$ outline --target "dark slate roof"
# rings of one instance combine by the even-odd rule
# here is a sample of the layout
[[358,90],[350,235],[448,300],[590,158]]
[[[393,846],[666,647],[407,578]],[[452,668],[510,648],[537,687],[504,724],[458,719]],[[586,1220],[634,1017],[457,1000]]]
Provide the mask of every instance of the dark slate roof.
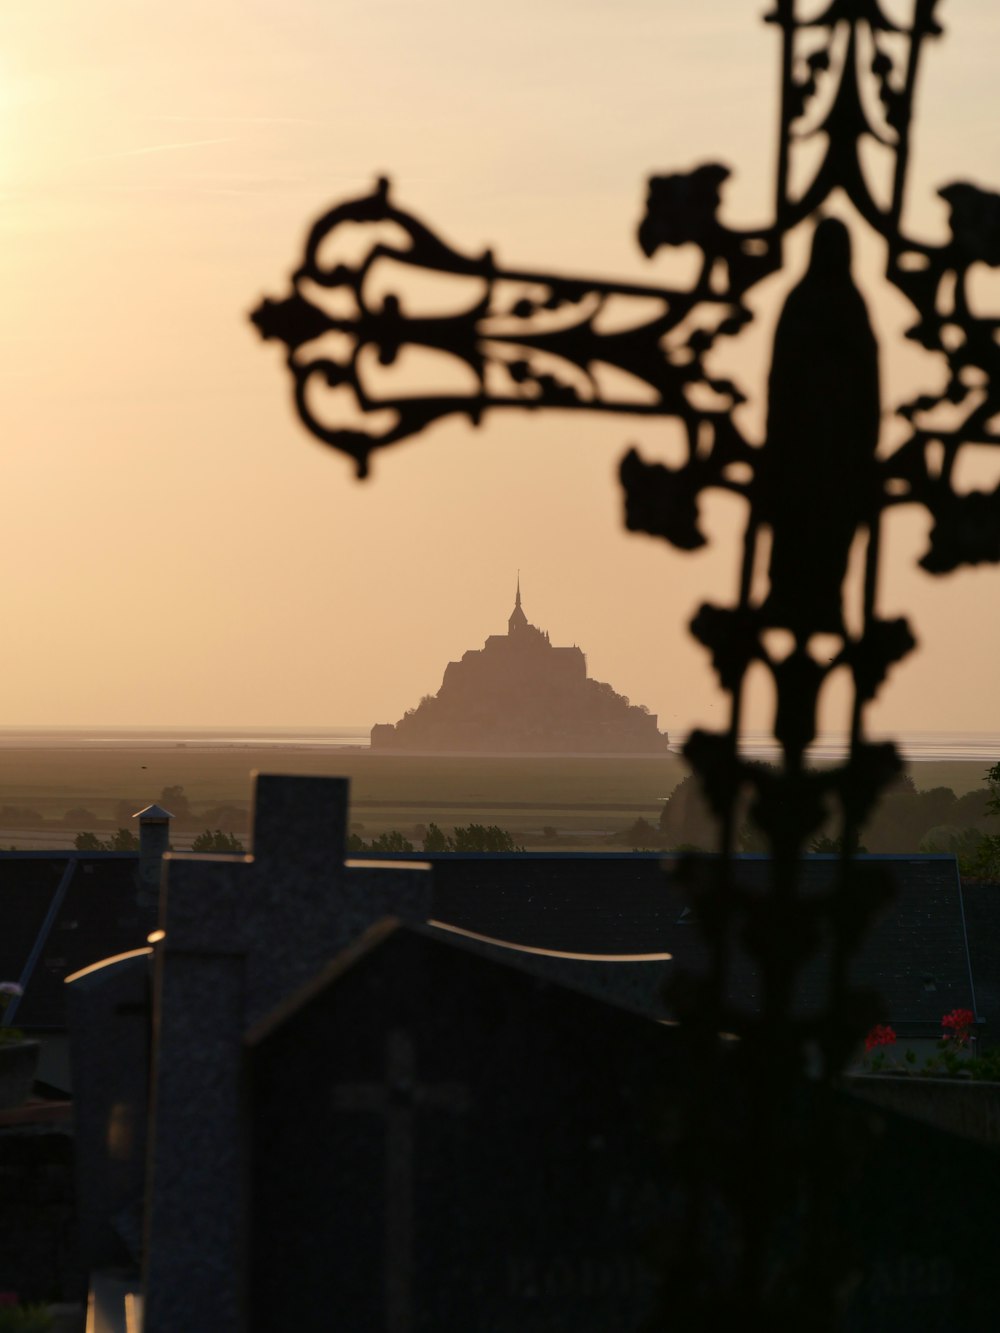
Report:
[[454,854],[422,856],[433,864],[434,919],[480,934],[527,946],[596,954],[635,954],[661,951],[680,910],[676,891],[669,891],[662,870],[662,855],[581,854],[547,854]]
[[[707,968],[705,948],[696,927],[686,916],[684,891],[663,874],[660,856],[433,856],[435,921],[479,935],[524,946],[593,955],[670,953],[673,960],[621,963],[528,956],[522,964],[644,1012],[667,1014],[660,990],[665,979],[679,967],[698,974]],[[851,969],[851,983],[879,990],[885,1001],[885,1019],[902,1029],[937,1031],[942,1014],[955,1007],[975,1008],[960,885],[954,856],[892,857],[869,856],[858,858],[869,872],[889,874],[896,897],[870,931]],[[761,1002],[757,966],[744,950],[737,948],[733,960],[729,998],[738,1008],[755,1011]],[[800,974],[795,1007],[802,1016],[821,1013],[826,1006],[824,949]],[[801,886],[804,895],[820,894],[832,887],[839,858],[815,856],[803,862]],[[736,857],[738,883],[749,892],[762,892],[770,875],[767,857]]]
[[[885,1020],[904,1031],[913,1024],[938,1032],[941,1015],[956,1007],[975,1008],[973,988],[957,864],[953,856],[861,857],[862,870],[889,875],[895,896],[867,932],[848,973],[851,984],[876,989],[883,996]],[[804,1015],[820,1014],[826,1005],[825,980],[829,950],[827,945],[803,968],[797,989],[797,1008]],[[802,866],[801,891],[805,896],[827,892],[834,884],[838,866],[838,857],[809,857]],[[737,1002],[755,1007],[759,997],[756,969],[744,953],[735,961],[738,983]],[[740,858],[738,879],[750,889],[763,888],[768,872],[766,859]]]
[[[434,920],[466,932],[527,947],[589,957],[558,957],[525,953],[517,963],[636,1011],[665,1016],[662,982],[681,966],[696,972],[706,964],[698,929],[685,916],[685,893],[664,875],[661,854],[444,855],[427,857],[434,865]],[[65,1027],[64,976],[103,958],[143,946],[156,914],[137,907],[135,876],[139,858],[133,853],[0,853],[0,980],[20,980],[27,990],[12,1020],[21,1027],[44,1029]],[[975,1009],[960,885],[953,857],[861,857],[863,865],[887,871],[895,882],[898,896],[868,937],[854,967],[852,981],[880,990],[886,1001],[886,1019],[901,1028],[936,1030],[942,1013],[959,1006]],[[987,1017],[1000,1016],[1000,910],[982,887],[969,899],[977,998]],[[759,986],[753,961],[738,951],[734,960],[732,1000],[753,1009],[759,1004]],[[824,1006],[821,961],[803,972],[798,997],[799,1012],[816,1012]],[[836,857],[811,857],[804,866],[804,892],[821,893],[836,872]],[[769,870],[766,857],[737,857],[740,880],[750,890],[763,888]],[[640,955],[655,955],[647,961],[613,961]]]
[[36,942],[66,870],[66,858],[24,860],[0,854],[0,981],[19,981],[26,963]]
[[137,907],[137,853],[58,852],[0,852],[0,979],[17,981],[26,989],[16,1008],[8,1011],[8,1019],[16,1026],[30,1030],[65,1029],[66,1023],[63,980],[68,975],[103,958],[144,945],[149,932],[155,928],[155,913]]

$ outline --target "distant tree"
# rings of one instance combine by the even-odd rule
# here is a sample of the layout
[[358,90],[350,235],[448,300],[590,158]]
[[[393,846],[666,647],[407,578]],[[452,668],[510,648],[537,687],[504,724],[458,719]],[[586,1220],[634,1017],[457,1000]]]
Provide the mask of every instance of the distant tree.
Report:
[[962,873],[984,878],[1000,877],[1000,768],[998,763],[984,773],[985,787],[957,797],[952,789],[944,787],[918,790],[911,780],[898,780],[883,797],[864,828],[864,839],[872,851],[881,853],[954,852],[958,857]]
[[0,825],[18,827],[36,826],[44,822],[43,814],[33,809],[29,808],[5,805],[0,810]]
[[423,851],[427,853],[444,852],[454,850],[451,840],[439,827],[436,823],[431,822],[428,826],[423,842]]
[[770,844],[766,834],[754,821],[748,818],[739,827],[737,835],[740,851],[753,854],[766,853],[770,852]]
[[925,854],[954,854],[959,858],[960,864],[973,864],[985,836],[978,829],[964,828],[950,824],[943,824],[930,829],[921,840],[918,851]]
[[489,853],[522,852],[526,849],[515,844],[513,837],[508,831],[495,825],[485,826],[477,824],[455,827],[453,835],[454,851],[459,852],[485,852]]
[[178,819],[183,819],[189,816],[191,812],[189,802],[182,785],[163,786],[159,798],[159,802]]
[[937,787],[917,793],[917,800],[921,818],[926,821],[927,827],[951,821],[957,801],[954,791],[946,787]]
[[839,853],[842,845],[842,838],[835,839],[826,835],[822,835],[813,839],[809,849],[811,853],[818,854],[828,854]]
[[[810,852],[818,854],[840,854],[843,849],[843,836],[833,837],[822,835],[814,839],[810,846]],[[863,854],[867,853],[868,848],[860,843],[857,848],[857,852]]]
[[376,836],[371,840],[370,847],[371,852],[396,853],[409,852],[414,850],[413,845],[400,831],[393,829]]
[[195,852],[213,854],[243,854],[245,850],[244,844],[234,835],[217,828],[213,830],[207,829],[193,840],[191,850]]
[[664,847],[664,835],[641,815],[627,828],[611,835],[607,840],[611,843],[627,846],[634,850],[644,850],[654,847]]
[[959,865],[963,874],[989,880],[1000,880],[1000,835],[984,835],[972,856],[968,858],[959,857]]
[[399,831],[394,829],[375,836],[369,843],[362,839],[358,833],[351,833],[347,840],[347,851],[352,854],[369,854],[402,853],[414,851],[413,844]]
[[447,835],[434,823],[430,823],[423,843],[423,852],[481,852],[490,853],[523,852],[525,848],[516,844],[510,832],[495,825],[486,826],[474,823],[466,826],[456,826],[451,835]]
[[980,827],[987,824],[996,828],[1000,812],[993,807],[991,794],[988,789],[968,791],[957,798],[951,813],[951,822],[961,827]]
[[139,850],[139,838],[127,828],[119,828],[109,839],[105,840],[99,838],[95,833],[88,831],[77,834],[74,840],[74,845],[77,850],[84,851],[101,851],[130,852]]
[[635,849],[643,849],[662,845],[662,836],[645,818],[639,816],[628,831],[628,836]]
[[139,847],[139,838],[128,828],[118,828],[108,841],[108,850],[115,851],[137,851]]
[[98,822],[98,816],[91,810],[81,807],[75,807],[66,811],[62,818],[64,824],[78,827],[92,825]]
[[[992,834],[983,834],[978,845],[970,855],[963,856],[959,852],[959,862],[962,873],[984,879],[1000,880],[1000,835]],[[988,768],[985,776],[988,792],[986,807],[987,813],[992,816],[1000,815],[1000,762]]]

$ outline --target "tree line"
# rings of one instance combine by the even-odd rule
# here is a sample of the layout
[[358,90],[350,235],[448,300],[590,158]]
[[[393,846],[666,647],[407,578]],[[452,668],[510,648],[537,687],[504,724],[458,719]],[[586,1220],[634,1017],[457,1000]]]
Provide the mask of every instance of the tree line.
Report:
[[[450,834],[445,833],[438,825],[432,822],[423,830],[421,851],[425,853],[456,852],[460,853],[481,852],[487,853],[524,852],[524,848],[516,844],[510,832],[496,825],[472,824],[454,827]],[[347,849],[350,854],[373,853],[404,853],[416,851],[415,844],[397,830],[391,830],[366,841],[355,831],[349,835]]]
[[[946,786],[919,791],[909,773],[902,776],[887,790],[862,830],[860,850],[875,853],[948,853],[956,855],[963,874],[980,878],[1000,878],[1000,762],[986,770],[983,787],[960,796]],[[713,851],[718,844],[718,825],[703,796],[694,775],[689,775],[677,786],[664,805],[656,827],[642,818],[614,839],[634,846],[675,851]],[[738,822],[737,851],[760,852],[768,850],[766,840],[753,821],[751,811],[745,807]],[[831,819],[816,835],[807,851],[832,853],[840,850],[839,832]]]
[[[77,851],[108,852],[137,852],[140,845],[138,836],[130,829],[121,827],[107,839],[102,839],[92,831],[85,831],[77,834],[74,840],[74,846]],[[244,844],[234,834],[217,829],[206,829],[194,838],[189,851],[202,853],[244,854],[245,850]]]

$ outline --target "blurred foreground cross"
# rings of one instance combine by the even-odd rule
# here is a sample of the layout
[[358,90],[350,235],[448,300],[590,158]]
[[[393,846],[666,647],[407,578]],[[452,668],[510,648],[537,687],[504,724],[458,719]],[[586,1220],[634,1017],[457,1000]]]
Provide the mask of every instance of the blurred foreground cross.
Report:
[[[817,1115],[813,1156],[778,1169],[802,1071],[809,1062],[828,1088],[879,1013],[876,1000],[847,991],[846,967],[887,888],[851,862],[860,825],[900,766],[894,746],[864,741],[863,712],[892,666],[915,645],[906,621],[881,619],[876,610],[881,515],[894,504],[921,504],[933,518],[930,546],[921,563],[931,574],[1000,558],[1000,489],[959,493],[952,482],[960,449],[1000,445],[1000,320],[969,301],[970,272],[976,264],[1000,268],[1000,196],[960,181],[938,191],[950,208],[950,238],[932,246],[905,232],[903,210],[918,68],[925,41],[938,35],[935,0],[911,0],[908,24],[896,23],[877,0],[833,0],[812,19],[795,0],[778,0],[768,20],[781,37],[781,93],[773,221],[763,229],[735,230],[718,216],[728,168],[715,163],[651,179],[638,237],[643,253],[694,243],[704,257],[695,283],[685,290],[502,267],[489,251],[473,257],[454,249],[393,202],[385,180],[369,196],[334,207],[313,226],[288,296],[263,302],[252,317],[262,335],[285,343],[298,414],[313,435],[352,457],[364,477],[371,454],[454,414],[479,424],[490,411],[553,409],[678,420],[687,436],[687,459],[676,469],[644,462],[633,448],[621,462],[628,526],[689,550],[704,544],[698,499],[711,486],[741,495],[748,506],[739,599],[733,607],[702,606],[691,624],[731,698],[730,724],[722,733],[693,732],[685,750],[720,821],[722,858],[710,863],[687,860],[678,871],[715,961],[709,981],[674,980],[673,1003],[702,1044],[704,1093],[690,1116],[694,1168],[718,1155],[719,1031],[742,1038],[728,1063],[745,1078],[746,1119],[727,1187],[744,1239],[730,1295],[745,1313],[774,1297],[768,1237],[804,1168],[816,1188],[811,1223],[801,1228],[805,1273],[803,1313],[815,1314],[819,1290],[837,1288],[838,1258],[821,1226],[823,1187],[836,1187],[837,1154],[819,1149],[832,1124]],[[914,308],[909,337],[940,358],[947,371],[943,388],[886,410],[880,390],[878,345],[852,272],[850,228],[866,228],[886,254],[886,276]],[[732,415],[745,395],[711,368],[752,317],[745,298],[782,265],[785,237],[801,225],[813,230],[810,264],[785,301],[775,337],[763,441],[748,440]],[[849,755],[840,767],[813,771],[806,765],[822,689],[832,672],[846,669],[854,683]],[[778,769],[748,763],[738,749],[744,680],[751,666],[764,667],[774,683]],[[837,890],[808,904],[797,895],[799,857],[832,814],[840,821],[843,856]],[[763,834],[772,854],[772,893],[755,899],[736,888],[730,853],[747,818]],[[806,1024],[792,1019],[795,980],[824,932],[831,941],[827,1014]],[[701,1301],[710,1282],[704,1177],[692,1200],[678,1271]],[[738,932],[760,966],[761,1017],[730,1012],[725,999],[731,942]],[[417,393],[394,390],[389,368],[408,347],[437,356],[443,385]],[[412,275],[438,278],[443,301],[463,294],[454,312],[421,311],[405,285]],[[612,299],[643,298],[633,324],[606,330],[600,317]],[[843,596],[849,553],[860,535],[867,549],[862,585]],[[821,152],[803,190],[791,189],[793,159],[817,142]],[[870,183],[865,141],[882,145],[889,172],[881,190]],[[369,227],[373,240],[360,261],[338,257],[338,242]],[[640,392],[630,397],[609,388],[626,371]],[[886,426],[894,413],[898,439],[892,444]],[[446,388],[458,370],[467,387]]]

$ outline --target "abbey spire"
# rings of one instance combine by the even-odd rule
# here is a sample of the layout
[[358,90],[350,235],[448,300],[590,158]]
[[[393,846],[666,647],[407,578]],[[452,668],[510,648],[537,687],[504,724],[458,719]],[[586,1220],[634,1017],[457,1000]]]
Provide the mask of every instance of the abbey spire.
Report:
[[508,633],[513,634],[518,630],[528,626],[528,622],[521,605],[521,600],[519,576],[518,570],[516,593],[515,607],[508,620]]

